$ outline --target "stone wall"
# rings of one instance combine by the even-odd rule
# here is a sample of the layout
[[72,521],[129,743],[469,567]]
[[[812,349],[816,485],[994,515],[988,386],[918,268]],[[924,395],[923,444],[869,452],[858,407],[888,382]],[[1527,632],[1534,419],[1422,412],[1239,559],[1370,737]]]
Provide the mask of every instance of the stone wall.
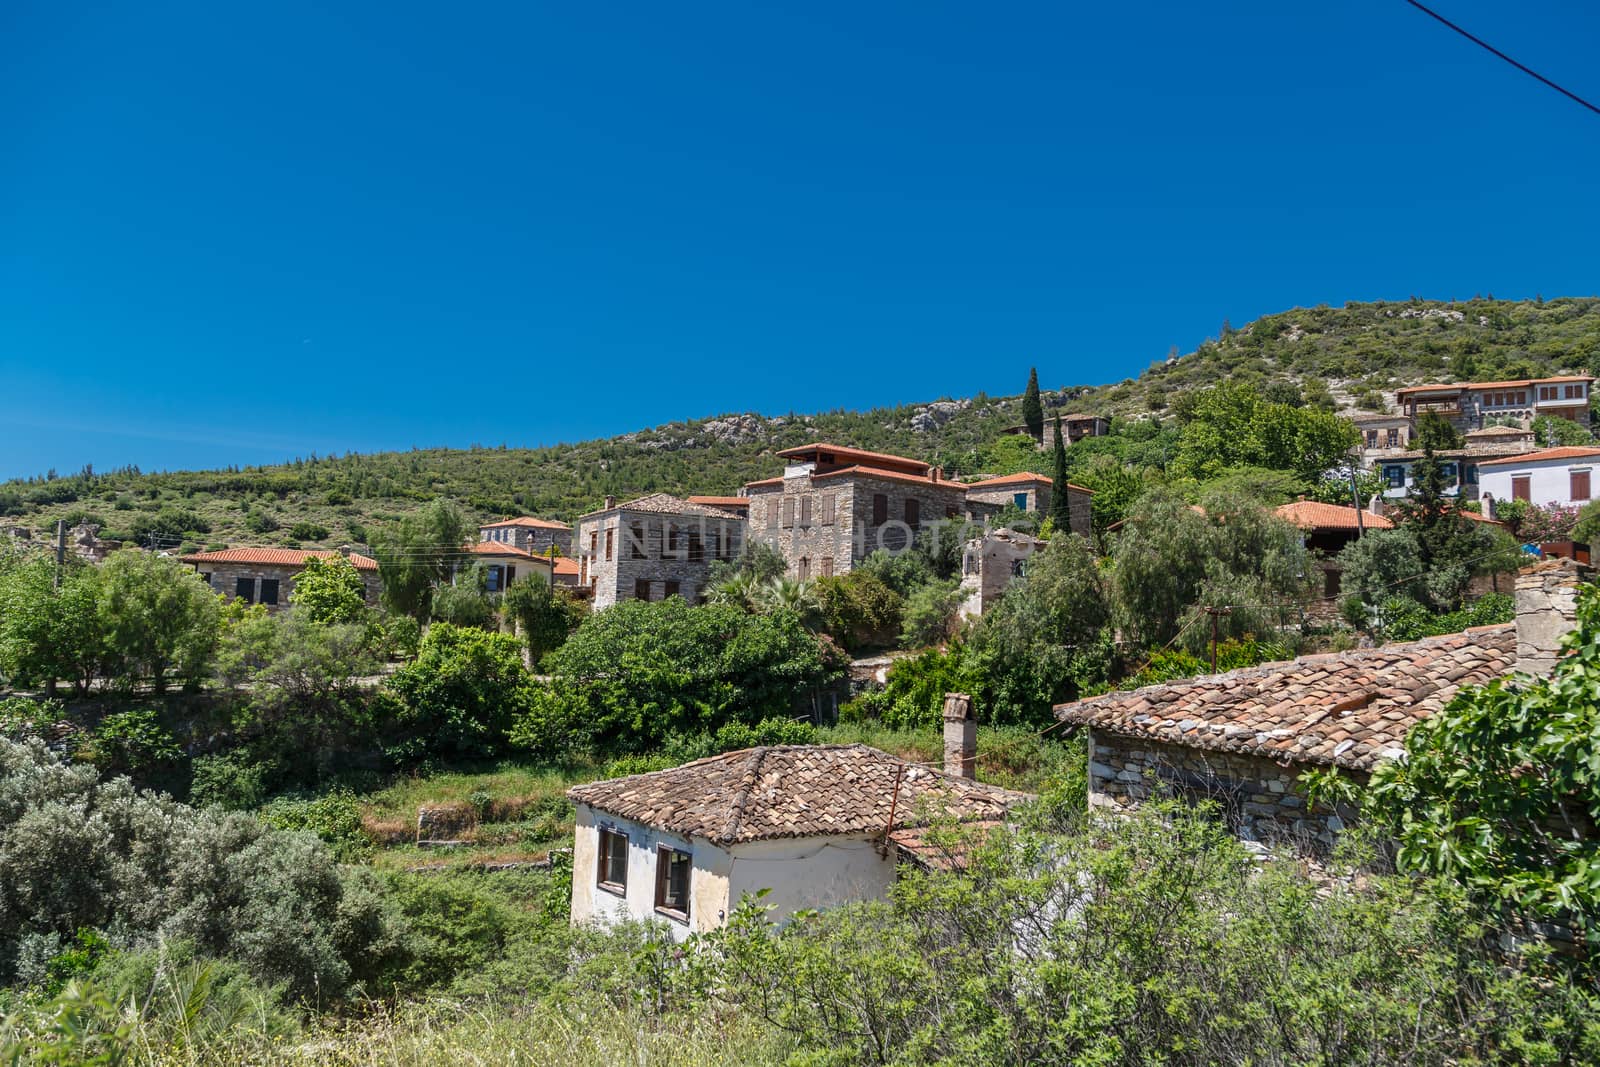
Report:
[[[218,562],[196,564],[195,568],[198,573],[210,576],[209,583],[212,590],[231,600],[236,598],[238,581],[244,579],[252,583],[252,602],[260,602],[261,579],[276,579],[279,585],[276,603],[267,605],[270,610],[282,610],[289,605],[299,567],[259,564]],[[382,586],[376,571],[358,570],[365,588],[365,600],[370,605],[377,605]]]
[[[618,509],[580,520],[576,535],[580,568],[580,585],[593,589],[593,606],[599,610],[624,600],[637,599],[638,582],[649,582],[649,600],[662,600],[668,595],[667,582],[678,582],[676,594],[693,603],[703,596],[712,563],[719,558],[735,560],[744,548],[746,523],[735,517],[719,519],[698,515],[671,515],[655,512],[637,512]],[[681,533],[676,550],[668,547],[667,530],[669,523]],[[699,538],[702,558],[690,558],[690,533]],[[606,558],[607,531],[612,535],[611,559]],[[643,536],[637,542],[632,534],[636,525]],[[641,558],[635,558],[634,545],[639,545]],[[591,555],[591,534],[595,548]]]
[[1045,547],[1046,542],[1006,529],[1000,529],[968,542],[963,552],[961,590],[964,596],[960,609],[962,619],[980,616],[995,605],[1013,580],[1022,573],[1027,559]]
[[[485,527],[480,529],[480,538],[510,544],[536,555],[543,555],[553,543],[561,555],[570,557],[573,553],[574,533],[571,529],[555,529],[540,527],[507,526],[503,527]],[[500,539],[503,531],[505,540]]]
[[1515,581],[1516,626],[1518,647],[1516,670],[1534,676],[1547,676],[1552,672],[1560,651],[1561,639],[1576,626],[1578,585],[1591,573],[1591,569],[1574,560],[1559,557],[1519,571]]
[[[1000,506],[982,501],[970,501],[959,483],[914,482],[856,474],[815,478],[803,471],[785,479],[782,485],[750,486],[750,536],[777,549],[788,563],[790,576],[815,578],[828,573],[843,574],[879,547],[896,554],[910,548],[918,528],[950,518],[974,518],[996,513]],[[885,497],[887,522],[874,524],[874,495]],[[917,502],[916,530],[907,521],[907,501]],[[833,500],[832,521],[826,521],[828,497]],[[807,522],[806,500],[810,508]]]
[[[1270,847],[1287,847],[1304,854],[1320,854],[1329,851],[1353,814],[1324,806],[1310,807],[1296,780],[1306,766],[1291,763],[1286,769],[1269,758],[1190,748],[1161,742],[1126,738],[1101,731],[1089,731],[1089,804],[1094,808],[1125,811],[1135,809],[1148,799],[1172,798],[1191,803],[1213,801],[1232,832],[1242,840]],[[1362,785],[1368,776],[1349,772]]]

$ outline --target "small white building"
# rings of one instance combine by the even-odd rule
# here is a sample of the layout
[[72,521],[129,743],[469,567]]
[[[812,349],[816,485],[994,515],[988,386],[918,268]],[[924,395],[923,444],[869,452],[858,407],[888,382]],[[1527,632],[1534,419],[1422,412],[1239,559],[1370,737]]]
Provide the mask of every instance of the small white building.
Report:
[[1584,505],[1592,499],[1595,487],[1594,471],[1600,459],[1600,447],[1558,447],[1479,463],[1480,490],[1483,496],[1497,502],[1524,500],[1536,505]]
[[[857,744],[773,746],[736,751],[657,772],[577,786],[567,793],[577,808],[571,915],[573,923],[665,920],[676,939],[720,927],[741,899],[766,888],[771,919],[780,920],[796,911],[883,897],[892,885],[900,862],[929,863],[926,826],[940,820],[991,825],[1004,820],[1010,807],[1028,796],[973,781],[970,777],[911,764],[885,752]],[[953,765],[971,775],[971,718],[947,725],[965,737],[967,758],[957,755]]]

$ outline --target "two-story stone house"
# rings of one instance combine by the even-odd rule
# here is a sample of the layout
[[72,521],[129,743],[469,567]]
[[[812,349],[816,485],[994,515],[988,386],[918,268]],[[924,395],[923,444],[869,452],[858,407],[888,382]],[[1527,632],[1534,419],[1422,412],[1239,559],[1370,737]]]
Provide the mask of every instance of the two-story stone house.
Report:
[[573,532],[571,527],[559,522],[527,516],[521,516],[483,525],[479,527],[480,540],[509,545],[535,555],[546,555],[551,545],[555,545],[562,556],[573,555]]
[[940,470],[918,460],[824,443],[814,443],[778,452],[786,462],[784,475],[748,484],[750,537],[778,548],[788,562],[790,575],[803,579],[843,573],[880,547],[895,554],[909,548],[924,524],[949,519],[972,519],[997,512],[1002,505],[969,501],[966,485],[946,479]]
[[[1053,480],[1037,473],[1023,472],[964,484],[969,503],[980,505],[1011,506],[1021,511],[1043,515],[1050,513],[1053,497]],[[1090,536],[1092,525],[1092,491],[1069,482],[1068,487],[1071,531],[1086,537]]]
[[1402,413],[1413,422],[1424,412],[1432,411],[1442,416],[1462,431],[1483,429],[1494,420],[1515,419],[1526,425],[1535,417],[1545,415],[1571,420],[1587,428],[1590,424],[1590,394],[1595,378],[1587,375],[1570,375],[1538,379],[1414,386],[1397,390],[1396,397]]
[[659,600],[676,595],[693,602],[703,594],[712,561],[737,559],[745,544],[745,519],[731,511],[692,502],[659,492],[620,504],[608,497],[602,509],[579,518],[577,528],[578,584],[591,591],[595,609],[602,609],[624,600]]

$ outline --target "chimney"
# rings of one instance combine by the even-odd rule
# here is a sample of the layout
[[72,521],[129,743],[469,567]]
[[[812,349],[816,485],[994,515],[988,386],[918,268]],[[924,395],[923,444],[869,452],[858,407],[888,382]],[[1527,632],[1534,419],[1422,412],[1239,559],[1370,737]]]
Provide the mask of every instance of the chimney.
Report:
[[604,510],[611,510],[615,508],[617,504],[617,498],[612,495],[606,495],[604,498]]
[[936,483],[941,480],[941,469],[937,466],[930,466],[929,473],[931,480]]
[[341,556],[348,558],[353,553],[353,546],[347,543],[339,545],[337,550]]
[[976,738],[976,723],[972,708],[971,695],[958,693],[947,693],[943,704],[944,747],[945,773],[955,776],[970,779],[975,778]]
[[1520,570],[1515,580],[1515,601],[1517,644],[1516,671],[1535,677],[1549,677],[1560,654],[1561,639],[1576,627],[1577,588],[1589,575],[1590,567],[1571,559],[1557,557]]

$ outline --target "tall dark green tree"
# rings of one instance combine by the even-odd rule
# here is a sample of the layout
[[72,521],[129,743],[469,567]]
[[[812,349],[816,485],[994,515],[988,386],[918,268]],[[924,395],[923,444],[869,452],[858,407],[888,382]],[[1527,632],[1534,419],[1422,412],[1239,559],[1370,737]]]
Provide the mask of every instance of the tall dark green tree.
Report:
[[1071,533],[1071,515],[1066,448],[1061,419],[1057,414],[1054,425],[1055,436],[1052,477],[1052,493],[1049,514],[1055,528],[1063,534]]
[[1023,417],[1028,433],[1036,439],[1042,441],[1045,426],[1036,368],[1030,368],[1029,381],[1023,397]]

